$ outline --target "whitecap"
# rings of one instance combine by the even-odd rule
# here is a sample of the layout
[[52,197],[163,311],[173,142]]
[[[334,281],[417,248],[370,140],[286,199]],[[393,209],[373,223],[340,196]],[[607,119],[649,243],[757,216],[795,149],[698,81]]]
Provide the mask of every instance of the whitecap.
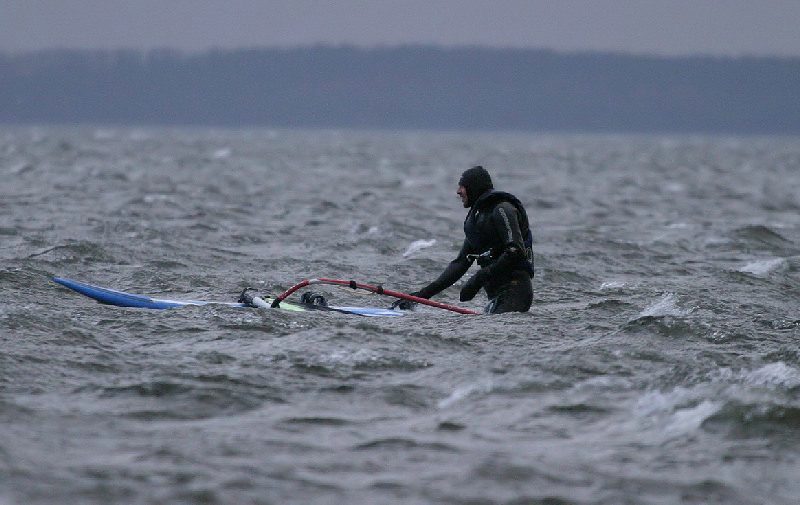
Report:
[[417,252],[423,249],[428,248],[432,246],[436,243],[436,239],[424,240],[417,240],[413,242],[408,246],[406,250],[402,255],[404,257],[408,257]]
[[681,309],[677,304],[677,296],[673,293],[666,293],[659,300],[645,308],[639,315],[638,318],[645,317],[681,316],[687,316],[693,311],[690,309]]
[[438,408],[446,408],[476,393],[488,393],[492,391],[493,385],[492,380],[486,380],[484,381],[470,384],[455,389],[447,398],[440,400],[437,404]]
[[723,402],[707,400],[704,400],[696,406],[677,409],[670,417],[664,429],[664,433],[671,437],[692,433],[700,428],[703,422],[718,412],[723,407]]
[[143,197],[143,201],[148,204],[159,202],[170,201],[170,195],[164,194],[145,194]]
[[601,290],[605,290],[620,289],[624,287],[625,287],[626,283],[621,281],[606,281],[601,284],[600,289]]
[[724,402],[720,400],[701,399],[697,396],[702,392],[694,388],[690,389],[679,387],[669,392],[649,391],[639,398],[636,402],[631,421],[637,425],[638,429],[645,428],[654,431],[654,435],[663,441],[690,434],[701,428],[703,422],[717,413],[723,408]]
[[640,396],[636,401],[634,412],[641,418],[648,418],[654,416],[659,413],[668,412],[676,408],[678,404],[684,401],[690,396],[686,389],[679,387],[669,392],[653,391],[649,391]]
[[765,365],[755,370],[743,373],[743,378],[745,382],[752,385],[765,386],[781,386],[789,388],[800,386],[800,370],[787,365],[783,362],[777,362]]
[[765,276],[775,271],[784,270],[788,267],[788,262],[783,258],[773,258],[771,259],[758,260],[749,263],[739,269],[738,272],[749,273],[756,276]]

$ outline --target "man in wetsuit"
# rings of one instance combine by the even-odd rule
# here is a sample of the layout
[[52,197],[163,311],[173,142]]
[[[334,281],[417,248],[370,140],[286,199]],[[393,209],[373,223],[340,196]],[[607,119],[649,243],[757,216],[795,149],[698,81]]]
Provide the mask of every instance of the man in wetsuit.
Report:
[[[509,193],[494,190],[490,175],[482,166],[475,166],[465,171],[459,180],[457,193],[468,212],[464,224],[466,238],[458,255],[438,278],[420,290],[411,294],[424,298],[430,298],[452,285],[466,273],[476,259],[481,269],[463,285],[460,294],[460,301],[472,300],[481,288],[485,289],[489,302],[485,312],[494,314],[517,311],[524,312],[530,309],[533,298],[532,278],[533,274],[532,237],[526,211],[518,199]],[[399,301],[393,307],[410,308],[410,304]]]

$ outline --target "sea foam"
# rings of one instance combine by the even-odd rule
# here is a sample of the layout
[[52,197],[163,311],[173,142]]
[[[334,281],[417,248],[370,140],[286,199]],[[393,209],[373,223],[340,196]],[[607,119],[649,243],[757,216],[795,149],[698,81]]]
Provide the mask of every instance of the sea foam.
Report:
[[768,259],[753,261],[740,268],[738,271],[745,273],[749,273],[756,276],[766,276],[773,272],[785,270],[788,266],[787,260],[783,258],[775,258],[771,259]]
[[424,240],[417,240],[411,243],[403,254],[402,257],[408,257],[423,249],[428,248],[432,246],[436,243],[436,239]]
[[638,318],[645,317],[681,316],[687,316],[693,311],[690,309],[683,309],[678,306],[677,301],[677,296],[673,293],[665,293],[659,300],[645,308],[639,315]]

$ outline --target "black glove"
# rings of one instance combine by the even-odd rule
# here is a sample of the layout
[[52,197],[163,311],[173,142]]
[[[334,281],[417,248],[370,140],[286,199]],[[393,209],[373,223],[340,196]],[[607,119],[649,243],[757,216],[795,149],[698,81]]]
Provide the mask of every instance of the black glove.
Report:
[[460,301],[465,302],[473,299],[486,282],[487,274],[486,269],[481,269],[468,280],[462,288],[460,292]]
[[255,307],[254,302],[253,304],[254,295],[248,292],[254,288],[246,287],[241,293],[237,301],[237,302],[245,305],[249,307]]
[[[416,304],[415,302],[408,300],[402,299],[398,299],[390,305],[390,309],[395,310],[413,310]],[[419,292],[413,292],[408,295],[419,297],[421,296]]]

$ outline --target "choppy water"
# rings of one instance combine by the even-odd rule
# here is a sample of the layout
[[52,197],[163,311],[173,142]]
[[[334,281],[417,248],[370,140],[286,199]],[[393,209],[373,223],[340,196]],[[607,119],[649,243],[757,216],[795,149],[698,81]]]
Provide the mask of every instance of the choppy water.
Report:
[[[417,133],[5,128],[0,140],[0,504],[233,504],[427,504],[797,504],[800,494],[800,146],[798,138],[743,138],[513,135]],[[463,212],[454,192],[459,173],[477,162],[489,167],[499,188],[516,193],[529,208],[536,234],[535,304],[530,313],[471,317],[426,308],[404,318],[372,319],[333,313],[296,313],[205,307],[149,312],[99,305],[47,281],[57,275],[160,296],[232,300],[248,284],[273,294],[310,275],[349,278],[403,290],[416,289],[439,273],[459,250]],[[387,305],[390,300],[333,289],[326,292],[340,304]],[[439,298],[457,304],[458,285]],[[484,299],[465,305],[481,309]]]

